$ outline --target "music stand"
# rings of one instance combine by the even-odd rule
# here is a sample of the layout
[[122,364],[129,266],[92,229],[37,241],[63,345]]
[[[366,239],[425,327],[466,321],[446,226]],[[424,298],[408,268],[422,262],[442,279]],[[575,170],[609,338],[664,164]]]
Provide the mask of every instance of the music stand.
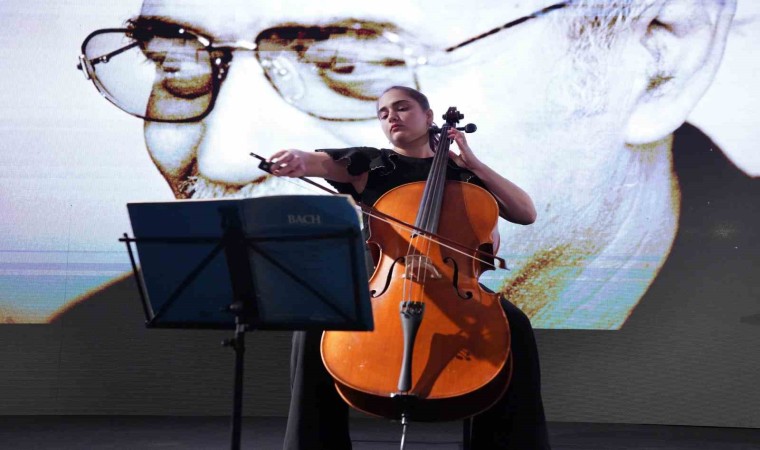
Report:
[[[231,448],[240,449],[244,334],[249,329],[274,330],[373,330],[373,322],[369,296],[364,244],[355,205],[348,196],[273,196],[238,200],[179,201],[156,203],[131,203],[127,205],[134,237],[125,234],[120,240],[126,244],[139,290],[148,328],[235,329],[235,337],[224,341],[236,351]],[[138,269],[131,243],[136,245],[141,270]]]

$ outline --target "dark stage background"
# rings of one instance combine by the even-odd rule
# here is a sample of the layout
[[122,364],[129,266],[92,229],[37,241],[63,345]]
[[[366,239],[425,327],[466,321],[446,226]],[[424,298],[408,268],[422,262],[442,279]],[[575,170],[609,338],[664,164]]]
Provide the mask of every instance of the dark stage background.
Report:
[[[0,4],[0,78],[5,81],[0,93],[0,215],[0,414],[107,415],[224,415],[230,411],[233,355],[218,344],[230,333],[216,331],[146,330],[126,254],[116,238],[129,229],[125,204],[132,201],[168,201],[174,197],[145,150],[142,121],[122,113],[99,97],[75,66],[81,40],[93,29],[118,26],[140,9],[140,1],[119,2],[118,8],[85,1],[10,1]],[[754,77],[760,69],[757,6],[744,0],[739,6],[722,65],[709,91],[675,136],[673,167],[680,185],[678,228],[665,264],[647,263],[652,254],[637,254],[641,264],[626,272],[600,305],[589,301],[585,313],[565,316],[562,308],[537,309],[534,318],[542,363],[545,407],[550,421],[642,423],[760,428],[760,257],[757,131],[755,108],[760,96]],[[253,332],[248,339],[245,414],[282,416],[287,413],[289,332]],[[576,274],[577,288],[546,293],[555,296],[557,304],[573,303],[573,295],[595,291],[594,276],[605,277],[606,265]],[[516,265],[518,273],[531,267],[530,256],[511,252],[506,242],[503,256]],[[493,288],[510,283],[509,274],[487,280]],[[316,147],[345,146],[337,133],[334,142],[322,142]],[[516,172],[516,181],[531,184],[529,175]],[[430,97],[439,111],[447,97]],[[500,127],[487,121],[478,125],[486,130]],[[503,234],[510,235],[513,226],[502,224]],[[531,229],[541,232],[541,218]]]

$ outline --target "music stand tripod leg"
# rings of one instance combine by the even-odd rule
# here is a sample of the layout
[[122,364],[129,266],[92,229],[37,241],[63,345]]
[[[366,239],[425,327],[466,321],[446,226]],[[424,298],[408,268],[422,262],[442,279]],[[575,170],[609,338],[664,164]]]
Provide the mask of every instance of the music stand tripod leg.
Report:
[[230,339],[225,339],[222,344],[224,347],[232,347],[235,352],[234,377],[233,410],[231,425],[231,444],[230,448],[233,450],[240,450],[241,446],[242,406],[245,342],[245,337],[246,325],[242,323],[238,314],[236,321],[235,337]]

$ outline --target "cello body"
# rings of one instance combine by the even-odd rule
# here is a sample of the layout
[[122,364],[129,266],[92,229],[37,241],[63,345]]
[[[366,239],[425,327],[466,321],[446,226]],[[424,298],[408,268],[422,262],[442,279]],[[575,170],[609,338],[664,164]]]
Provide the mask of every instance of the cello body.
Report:
[[[338,392],[348,404],[369,414],[395,419],[405,416],[417,421],[444,421],[469,417],[487,409],[497,401],[507,389],[511,375],[510,335],[508,323],[497,294],[483,290],[478,283],[479,276],[491,267],[488,263],[408,231],[398,225],[369,217],[369,243],[377,252],[376,269],[369,281],[375,330],[371,332],[325,331],[321,345],[323,362],[334,379]],[[493,250],[499,211],[495,200],[486,190],[471,184],[455,181],[444,181],[440,216],[436,221],[438,234],[474,249]],[[385,193],[375,204],[375,209],[409,223],[419,221],[417,208],[425,196],[426,182],[415,182],[400,186]],[[424,314],[410,344],[405,346],[406,335],[399,312],[406,298],[424,304]],[[411,365],[411,383],[406,391],[399,391],[403,360]]]

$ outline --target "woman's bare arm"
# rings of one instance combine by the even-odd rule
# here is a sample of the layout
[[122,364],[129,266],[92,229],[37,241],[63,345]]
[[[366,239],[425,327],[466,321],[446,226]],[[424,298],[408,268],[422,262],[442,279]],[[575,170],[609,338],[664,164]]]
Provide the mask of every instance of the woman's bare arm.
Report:
[[271,164],[272,173],[276,176],[299,177],[319,177],[338,182],[351,183],[359,177],[348,173],[347,168],[347,163],[344,161],[335,161],[327,153],[319,152],[311,152],[294,149],[288,149],[279,151],[270,156],[268,160]]
[[514,183],[499,174],[479,160],[474,154],[469,146],[463,133],[453,128],[449,130],[449,137],[455,141],[460,151],[460,155],[450,151],[450,156],[458,165],[471,171],[483,182],[496,199],[499,207],[501,217],[511,222],[526,225],[535,222],[537,214],[531,197],[522,189]]

